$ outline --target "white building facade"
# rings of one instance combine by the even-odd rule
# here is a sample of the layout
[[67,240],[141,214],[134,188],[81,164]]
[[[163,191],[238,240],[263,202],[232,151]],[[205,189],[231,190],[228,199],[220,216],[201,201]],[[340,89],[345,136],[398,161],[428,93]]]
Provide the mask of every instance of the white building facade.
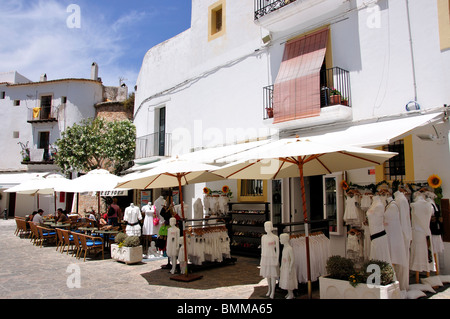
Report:
[[[396,180],[415,184],[424,183],[431,174],[438,174],[442,180],[443,198],[450,198],[448,103],[450,99],[448,72],[450,65],[450,21],[448,0],[417,0],[413,1],[311,0],[296,1],[266,0],[245,1],[231,0],[193,0],[191,28],[149,50],[144,58],[137,84],[135,107],[135,122],[139,145],[152,145],[137,152],[136,163],[148,163],[162,156],[177,155],[208,147],[290,136],[306,137],[324,141],[400,151],[403,159],[401,164],[392,162],[382,166],[334,174],[338,195],[337,224],[332,233],[334,253],[345,254],[345,233],[342,220],[344,200],[338,184],[343,179],[354,184],[363,185]],[[268,181],[262,200],[271,203],[271,218],[275,223],[295,222],[302,219],[298,177],[279,181]],[[325,176],[307,178],[310,219],[327,218]],[[219,190],[225,183],[232,189],[235,201],[240,199],[240,181],[230,180],[186,187],[188,206],[201,196],[204,185]],[[450,268],[450,260],[443,258],[440,266]],[[334,101],[334,90],[340,91],[340,101]]]
[[[91,66],[91,78],[79,79],[75,78],[48,80],[45,74],[41,76],[40,80],[35,82],[28,79],[16,72],[8,72],[0,74],[0,107],[4,113],[1,119],[2,127],[0,135],[2,142],[0,146],[0,191],[4,190],[36,176],[46,176],[47,174],[59,172],[59,167],[53,162],[56,150],[55,143],[63,131],[74,124],[88,118],[95,118],[96,113],[95,105],[104,101],[109,97],[98,75],[98,65],[94,62]],[[25,216],[37,209],[37,200],[36,196],[13,194],[1,192],[2,197],[0,203],[1,210],[8,209],[8,216]],[[39,196],[39,205],[46,213],[55,213],[54,197]],[[58,194],[56,208],[66,209],[67,196]]]

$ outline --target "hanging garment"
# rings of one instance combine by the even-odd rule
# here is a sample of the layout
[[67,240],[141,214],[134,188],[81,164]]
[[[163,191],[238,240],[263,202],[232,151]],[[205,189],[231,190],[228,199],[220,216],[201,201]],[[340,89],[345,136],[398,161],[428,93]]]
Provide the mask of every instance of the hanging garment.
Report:
[[123,219],[127,222],[126,230],[126,234],[129,236],[141,236],[141,227],[138,220],[142,220],[142,216],[139,207],[133,205],[133,204],[128,207],[125,210]]
[[347,225],[360,226],[362,225],[361,215],[360,210],[357,205],[357,196],[350,197],[349,195],[346,200],[346,204],[345,208],[344,217],[343,216],[344,221]]
[[[323,234],[316,234],[309,237],[310,259],[311,281],[316,281],[321,276],[326,274],[326,263],[330,255],[330,243],[328,238]],[[308,282],[307,269],[306,246],[306,240],[304,236],[298,237],[294,237],[289,240],[294,252],[295,269],[297,276],[298,283],[304,283]]]
[[412,233],[412,237],[410,261],[410,269],[414,271],[435,271],[434,256],[432,244],[431,240],[430,221],[433,214],[433,209],[431,204],[422,197],[418,196],[416,201],[410,204],[411,208]]
[[372,202],[372,195],[365,194],[361,197],[361,201],[360,206],[362,210],[367,211],[370,206]]
[[372,204],[367,212],[367,216],[369,225],[369,229],[371,237],[370,255],[369,258],[372,259],[379,260],[391,263],[391,259],[390,255],[388,238],[384,226],[384,215],[385,207],[381,200],[380,196],[374,196]]
[[443,228],[443,226],[439,219],[441,215],[438,207],[432,198],[427,198],[426,200],[432,205],[433,209],[433,213],[430,224],[430,229],[432,236],[432,241],[434,253],[442,253],[444,250],[444,246],[442,238]]

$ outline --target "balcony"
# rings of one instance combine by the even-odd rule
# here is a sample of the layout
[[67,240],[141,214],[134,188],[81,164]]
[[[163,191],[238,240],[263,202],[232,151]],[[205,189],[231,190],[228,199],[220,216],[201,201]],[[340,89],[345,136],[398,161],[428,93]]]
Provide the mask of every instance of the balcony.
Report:
[[57,109],[49,106],[44,106],[46,107],[38,107],[31,109],[28,110],[27,121],[29,123],[39,123],[52,122],[56,122],[58,121],[57,116]]
[[160,156],[161,157],[166,157],[171,156],[171,134],[169,133],[163,134],[156,132],[136,139],[136,148],[135,159],[141,159]]
[[280,32],[288,30],[294,27],[302,26],[306,27],[313,24],[322,23],[328,19],[344,13],[350,9],[350,1],[346,0],[254,0],[254,17],[255,23],[273,32]]
[[[348,71],[338,67],[334,67],[329,69],[325,69],[320,72],[320,103],[321,111],[319,116],[289,121],[285,123],[277,125],[281,128],[302,125],[300,126],[319,125],[339,121],[348,120],[352,116],[351,107],[350,76]],[[271,124],[273,116],[273,96],[274,84],[263,88],[263,120],[267,120],[267,124]]]
[[22,159],[21,164],[26,165],[50,165],[54,164],[54,154],[52,154],[52,150],[48,149],[49,148],[43,149],[40,148],[36,149],[30,149],[28,155],[29,156],[26,156]]

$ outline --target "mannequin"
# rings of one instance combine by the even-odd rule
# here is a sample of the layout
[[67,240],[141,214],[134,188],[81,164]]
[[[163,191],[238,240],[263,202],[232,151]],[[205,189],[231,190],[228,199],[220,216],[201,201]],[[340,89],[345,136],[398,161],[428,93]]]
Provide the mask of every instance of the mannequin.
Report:
[[434,200],[438,196],[434,192],[428,191],[425,193],[426,197],[426,201],[432,205],[433,209],[433,213],[430,224],[430,229],[432,236],[432,242],[436,267],[436,274],[439,275],[439,271],[438,254],[444,252],[444,246],[442,238],[443,230],[442,220],[441,213],[439,207]]
[[262,236],[261,241],[261,248],[260,275],[266,278],[269,286],[268,291],[266,296],[270,297],[272,300],[274,297],[276,280],[279,278],[279,237],[272,233],[273,229],[273,224],[269,221],[264,223],[266,234]]
[[380,196],[374,196],[372,203],[367,212],[368,221],[370,234],[371,236],[370,259],[380,260],[386,262],[391,263],[388,240],[384,226],[384,215],[385,207]]
[[400,285],[401,290],[408,290],[409,274],[409,260],[407,256],[401,223],[400,222],[400,210],[397,204],[393,198],[389,196],[387,199],[388,204],[385,209],[385,228],[387,235],[389,244],[391,260],[398,280]]
[[410,204],[411,208],[412,234],[410,266],[411,270],[416,271],[416,281],[419,282],[419,272],[424,271],[428,272],[435,270],[434,263],[433,248],[431,242],[430,220],[433,214],[433,208],[431,204],[425,200],[425,199],[422,195],[415,193],[415,201]]
[[154,228],[153,219],[155,212],[155,208],[150,201],[147,204],[142,207],[141,211],[144,215],[144,220],[142,230],[142,234],[145,238],[145,247],[143,248],[148,248],[152,240],[152,235],[154,235]]
[[181,236],[178,241],[179,245],[179,249],[178,260],[180,264],[180,270],[181,274],[185,274],[186,269],[187,265],[185,260],[184,247],[184,238]]
[[179,245],[180,231],[178,227],[176,227],[176,219],[172,217],[169,221],[170,223],[170,228],[168,229],[167,238],[167,242],[166,251],[167,255],[172,263],[172,268],[170,272],[173,274],[175,273],[177,262],[177,258]]
[[284,233],[280,235],[280,243],[283,245],[282,256],[280,271],[280,277],[279,286],[283,289],[288,290],[288,293],[285,298],[288,299],[293,299],[294,295],[293,290],[298,289],[298,284],[296,272],[294,268],[294,256],[293,249],[289,242],[289,235]]
[[126,230],[126,234],[129,236],[141,236],[141,227],[139,223],[140,220],[142,220],[142,216],[139,208],[132,203],[130,203],[130,206],[125,209],[124,217],[124,221],[128,222],[127,223]]
[[[199,219],[203,218],[203,206],[202,202],[200,198],[196,198],[198,199],[194,202],[193,212],[194,210],[193,219]],[[198,225],[202,223],[201,221],[198,221],[194,222],[194,225]]]
[[158,253],[156,248],[156,244],[153,240],[150,244],[150,247],[148,249],[148,254],[147,252],[148,257],[158,257]]

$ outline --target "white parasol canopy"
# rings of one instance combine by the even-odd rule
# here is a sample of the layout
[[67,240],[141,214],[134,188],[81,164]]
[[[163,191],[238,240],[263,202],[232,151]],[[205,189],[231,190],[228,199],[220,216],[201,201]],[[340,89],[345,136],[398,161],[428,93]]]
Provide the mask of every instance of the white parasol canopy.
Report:
[[117,184],[121,181],[121,177],[110,173],[110,172],[104,169],[94,169],[86,174],[72,180],[70,187],[70,192],[82,193],[85,192],[92,192],[111,191],[115,189]]
[[[123,177],[124,181],[118,183],[117,187],[128,187],[138,189],[144,189],[170,187],[179,187],[182,218],[185,219],[182,186],[184,185],[202,182],[214,181],[223,179],[224,178],[210,171],[217,169],[217,166],[192,161],[176,157],[164,161],[154,168],[140,173],[134,173]],[[186,265],[187,265],[187,250],[185,228],[183,237],[184,243],[184,253]],[[186,268],[183,281],[196,280],[194,279],[189,279],[187,266]]]
[[379,165],[397,154],[397,153],[348,146],[330,145],[314,142],[307,139],[291,138],[278,140],[240,154],[221,159],[225,162],[235,161],[214,171],[226,178],[237,179],[273,179],[291,177],[300,177],[302,200],[306,233],[305,237],[308,284],[308,294],[311,299],[311,283],[307,210],[304,180],[304,176],[320,175],[329,173]]

